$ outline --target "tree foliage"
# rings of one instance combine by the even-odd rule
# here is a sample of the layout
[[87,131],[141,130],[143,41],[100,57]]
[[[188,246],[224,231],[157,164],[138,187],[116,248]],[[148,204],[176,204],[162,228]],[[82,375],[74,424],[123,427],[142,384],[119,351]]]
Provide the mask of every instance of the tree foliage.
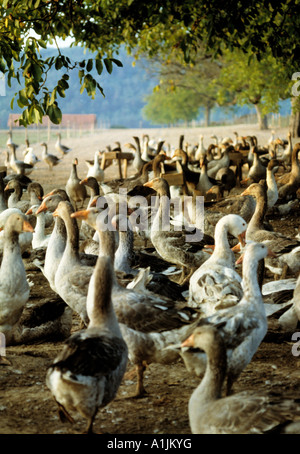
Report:
[[[300,17],[298,13],[299,0],[276,1],[272,0],[230,0],[222,4],[213,0],[197,2],[193,0],[154,0],[150,2],[144,0],[3,0],[0,7],[0,70],[6,73],[8,85],[13,77],[19,81],[20,87],[15,96],[16,101],[23,110],[21,121],[24,125],[40,121],[43,114],[48,114],[54,123],[59,122],[61,117],[59,98],[64,96],[69,87],[69,70],[77,70],[81,85],[81,90],[85,90],[93,98],[97,92],[105,94],[100,82],[103,71],[111,73],[115,65],[121,66],[121,62],[116,58],[121,45],[125,44],[130,51],[146,53],[151,56],[162,50],[167,54],[175,49],[184,56],[186,62],[194,61],[201,42],[212,57],[219,55],[226,49],[232,50],[237,48],[244,52],[251,52],[260,60],[266,52],[270,51],[277,60],[283,62],[290,72],[296,71],[300,55]],[[97,53],[93,59],[88,58],[80,61],[72,61],[58,48],[56,56],[45,60],[41,55],[40,50],[59,37],[63,39],[72,35],[75,44]],[[63,76],[58,79],[54,88],[50,90],[47,85],[47,74],[52,67],[65,70]],[[98,77],[91,76],[91,68],[96,68]]]
[[250,56],[237,49],[232,52],[227,51],[223,54],[222,61],[222,68],[219,79],[219,84],[218,101],[222,106],[222,101],[229,91],[233,97],[233,104],[254,106],[257,112],[260,125],[262,129],[266,126],[264,119],[268,113],[274,112],[278,112],[280,101],[290,97],[292,83],[291,76],[281,62],[276,60],[270,53],[266,53],[265,56],[258,61],[254,58],[249,58]]

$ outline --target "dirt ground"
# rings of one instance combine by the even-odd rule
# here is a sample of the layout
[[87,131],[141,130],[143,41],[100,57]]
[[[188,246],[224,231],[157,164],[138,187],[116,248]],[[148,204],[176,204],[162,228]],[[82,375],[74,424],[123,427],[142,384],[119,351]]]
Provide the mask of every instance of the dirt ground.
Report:
[[[6,347],[6,356],[12,365],[0,367],[0,434],[81,434],[85,428],[85,420],[78,418],[75,424],[61,423],[54,400],[45,383],[46,370],[63,346],[61,341],[49,340],[39,344],[10,346]],[[115,400],[99,412],[93,430],[111,434],[190,434],[188,415],[188,401],[199,380],[188,373],[179,359],[176,363],[166,366],[151,364],[147,369],[145,375],[145,385],[148,393],[146,397],[139,399],[132,398],[136,384],[135,377],[124,379]],[[235,127],[203,129],[130,130],[115,130],[105,131],[78,139],[73,139],[66,143],[73,149],[51,173],[42,161],[30,176],[42,184],[46,192],[58,186],[63,187],[70,172],[72,159],[76,156],[79,160],[78,174],[83,179],[87,170],[84,159],[93,159],[94,151],[98,148],[103,150],[107,144],[113,146],[115,141],[120,141],[122,146],[132,140],[133,135],[149,132],[150,137],[163,138],[172,145],[177,147],[179,136],[182,132],[188,141],[196,144],[200,132],[204,134],[206,144],[211,142],[210,136],[212,132],[222,136],[232,136],[235,130],[244,135],[252,133],[257,135],[260,143],[266,143],[271,133],[257,131],[254,126],[241,125]],[[234,386],[234,391],[251,390],[270,391],[278,393],[284,397],[290,396],[300,398],[300,357],[293,356],[291,333],[282,333],[278,330],[276,317],[269,319],[270,328],[266,337],[253,359]],[[33,305],[50,298],[56,298],[40,270],[27,271],[29,279],[34,283],[28,304]],[[298,233],[299,223],[299,209],[286,216],[278,216],[271,221],[275,229],[292,236]],[[117,178],[117,167],[113,166],[106,171],[106,179]],[[73,315],[73,331],[79,329],[79,319]],[[281,137],[286,137],[287,130],[280,130],[275,133]],[[32,144],[39,156],[41,152],[38,144]],[[50,144],[49,152],[55,152],[53,144]],[[131,370],[130,363],[127,370]]]

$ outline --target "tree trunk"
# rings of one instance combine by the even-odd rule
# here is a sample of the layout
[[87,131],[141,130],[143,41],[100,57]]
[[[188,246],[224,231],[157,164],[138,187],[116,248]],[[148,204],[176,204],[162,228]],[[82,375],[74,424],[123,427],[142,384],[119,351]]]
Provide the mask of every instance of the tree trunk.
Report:
[[205,126],[206,127],[210,126],[210,119],[211,109],[210,105],[206,105],[205,108],[204,118]]
[[300,97],[295,97],[295,96],[291,98],[291,104],[292,110],[290,120],[290,130],[292,137],[296,138],[300,136]]
[[263,116],[261,111],[260,106],[257,102],[254,106],[255,107],[258,121],[258,125],[260,130],[264,130],[268,129],[268,123],[267,116],[265,115]]

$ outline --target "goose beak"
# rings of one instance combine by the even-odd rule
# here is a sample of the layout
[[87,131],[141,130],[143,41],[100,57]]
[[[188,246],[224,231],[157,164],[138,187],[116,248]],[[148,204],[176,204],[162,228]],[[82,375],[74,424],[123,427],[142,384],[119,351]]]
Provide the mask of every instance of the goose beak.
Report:
[[241,247],[245,247],[246,243],[245,237],[246,235],[246,231],[243,232],[239,235],[238,236],[239,243],[243,246]]
[[25,214],[28,215],[34,214],[33,213],[32,208],[31,208],[27,210]]
[[9,184],[7,184],[4,189],[4,191],[10,190]]
[[57,209],[52,213],[53,217],[58,217],[59,215]]
[[234,252],[240,252],[241,250],[241,244],[240,242],[238,243],[232,248],[230,249]]
[[32,226],[29,222],[25,220],[23,223],[23,231],[28,232],[33,232],[34,230]]
[[73,218],[80,219],[87,219],[89,211],[90,210],[81,210],[76,212],[75,212],[71,214],[72,219]]
[[90,204],[90,207],[96,207],[97,205],[98,196],[96,196],[92,201]]
[[[248,188],[239,195],[242,196],[249,195],[249,191]],[[242,180],[245,181],[247,180]]]
[[41,205],[39,207],[36,212],[36,214],[38,214],[42,212],[47,211],[47,207],[45,201],[43,201]]
[[149,181],[145,183],[144,182],[143,186],[152,188],[153,186],[152,181]]
[[194,345],[194,334],[193,334],[187,338],[183,343],[182,341],[181,347],[193,347]]
[[47,194],[43,196],[43,199],[45,199],[45,198],[54,194],[54,191],[52,191]]
[[86,184],[87,180],[87,178],[83,179],[82,179],[79,184],[82,185],[82,184]]
[[241,264],[243,262],[244,254],[243,254],[237,259],[236,264],[237,265]]

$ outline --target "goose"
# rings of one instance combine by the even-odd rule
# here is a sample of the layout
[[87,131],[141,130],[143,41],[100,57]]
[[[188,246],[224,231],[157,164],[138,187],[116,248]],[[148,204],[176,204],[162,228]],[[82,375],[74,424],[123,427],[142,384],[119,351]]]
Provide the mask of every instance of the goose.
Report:
[[149,144],[150,138],[148,134],[143,134],[142,140],[141,153],[141,157],[144,162],[146,162],[150,161],[153,157],[153,155],[151,155],[150,148]]
[[30,202],[27,200],[21,200],[23,194],[23,190],[21,185],[18,180],[12,179],[7,184],[4,189],[4,191],[11,192],[11,193],[8,198],[7,204],[9,209],[10,208],[17,208],[21,210],[21,211],[25,213],[30,207]]
[[265,179],[266,177],[266,167],[262,162],[259,156],[258,151],[256,146],[254,146],[252,151],[253,155],[253,162],[250,168],[247,179],[245,179],[252,182],[250,183],[255,183],[260,181],[261,179]]
[[[27,188],[27,192],[29,196],[30,206],[36,205],[40,205],[43,199],[44,195],[44,190],[42,186],[39,182],[34,181],[30,183],[29,184]],[[52,226],[54,220],[53,219],[52,213],[48,212],[45,212],[45,228]]]
[[24,175],[28,175],[33,171],[34,167],[32,164],[25,163],[24,161],[21,161],[16,158],[16,148],[15,144],[9,144],[8,146],[11,152],[10,157],[10,166],[15,173],[17,174]]
[[217,310],[234,305],[241,299],[242,295],[241,279],[239,275],[235,270],[235,262],[234,255],[230,248],[228,237],[229,233],[238,239],[243,244],[245,244],[244,238],[247,227],[245,220],[238,215],[232,214],[222,217],[218,222],[215,229],[215,246],[212,255],[191,275],[189,286],[189,295],[188,304],[192,307],[196,307],[202,312],[204,316],[208,316],[212,314]]
[[[190,321],[190,314],[194,315],[198,312],[185,306],[185,302],[183,307],[181,302],[175,302],[169,298],[154,293],[144,288],[140,287],[138,292],[130,288],[124,288],[115,278],[112,290],[112,297],[116,313],[119,320],[135,328],[141,324],[144,330],[151,330],[154,325],[156,329],[161,324],[170,328],[178,327],[181,323]],[[91,209],[78,211],[71,214],[71,218],[78,219],[84,219],[97,230],[99,237],[99,255],[110,254],[114,268],[115,254],[115,233],[113,225],[110,223],[106,224],[100,210],[96,208],[89,208]],[[142,311],[144,320],[142,320],[140,311]]]
[[258,183],[254,183],[248,187],[241,195],[252,195],[256,200],[256,209],[248,225],[246,235],[246,242],[252,241],[261,242],[268,245],[276,255],[276,257],[268,257],[265,261],[265,265],[275,276],[282,276],[284,270],[284,266],[289,262],[289,254],[292,253],[293,249],[299,247],[300,245],[299,241],[295,238],[290,238],[278,232],[270,231],[266,230],[263,223],[267,208],[267,196],[265,188]]
[[[188,158],[187,154],[184,150],[180,149],[176,149],[174,153],[173,154],[172,159],[176,158],[180,158],[181,160],[181,166],[185,177],[185,181],[189,184],[190,184],[196,187],[199,181],[200,174],[196,171],[191,170],[188,166]],[[158,176],[160,175],[155,175]]]
[[93,164],[89,164],[88,161],[85,161],[88,166],[88,170],[86,178],[91,177],[93,177],[100,183],[104,182],[104,171],[100,166],[99,159],[99,155],[101,154],[99,150],[97,150],[94,155],[94,159]]
[[8,208],[7,203],[7,198],[5,192],[5,186],[6,186],[2,177],[0,177],[0,214]]
[[266,174],[267,192],[267,199],[268,209],[270,209],[274,206],[278,199],[278,190],[276,180],[274,175],[277,171],[280,164],[278,160],[276,159],[271,159],[267,166]]
[[7,220],[4,227],[4,237],[3,256],[0,269],[0,332],[5,335],[6,345],[10,345],[14,338],[14,329],[20,318],[25,305],[29,298],[30,292],[30,288],[27,280],[26,273],[22,259],[18,236],[23,232],[31,232],[32,234],[33,229],[22,213],[12,213]]
[[134,151],[134,156],[132,162],[132,166],[136,172],[136,176],[139,175],[142,170],[144,165],[148,162],[149,162],[149,159],[145,160],[142,158],[142,154],[140,141],[139,137],[135,136],[133,138],[135,142],[135,145],[130,143],[125,144],[125,145]]
[[11,130],[7,132],[8,136],[6,143],[7,147],[12,144],[15,145],[16,148],[18,148],[18,145],[14,144],[12,137],[12,132]]
[[48,146],[44,141],[42,144],[41,142],[42,150],[42,160],[48,165],[49,169],[49,170],[53,170],[53,167],[59,164],[62,161],[58,157],[52,154],[48,153]]
[[[159,198],[159,206],[151,227],[151,231],[150,235],[152,243],[159,255],[164,259],[182,268],[182,273],[179,284],[183,284],[188,281],[194,270],[200,266],[210,255],[201,249],[196,252],[191,243],[186,242],[186,232],[182,231],[171,230],[165,229],[163,222],[170,223],[170,218],[168,215],[169,194],[169,186],[166,180],[162,178],[155,178],[155,179],[144,184],[144,186],[152,188],[157,191]],[[199,231],[200,237],[203,238],[203,234]]]
[[[242,284],[243,292],[242,297],[235,306],[220,310],[207,317],[201,317],[198,323],[198,327],[205,325],[213,326],[218,329],[225,341],[227,353],[227,376],[226,395],[230,394],[232,389],[233,384],[251,360],[263,339],[267,331],[267,317],[263,300],[257,277],[258,263],[268,255],[274,254],[263,244],[253,242],[247,245],[243,257],[243,279]],[[190,357],[188,353],[182,351],[182,356],[189,371],[199,375],[203,375],[206,365],[206,356],[201,352],[195,356]]]
[[23,150],[24,161],[25,163],[30,164],[33,166],[37,163],[40,162],[40,159],[36,156],[32,147],[30,147],[30,144],[28,139],[25,140],[26,146],[26,147],[24,151]]
[[200,161],[200,174],[198,180],[198,182],[195,188],[197,194],[205,196],[207,192],[207,191],[211,189],[215,183],[212,179],[208,177],[207,170],[207,165],[208,161],[205,157],[204,159]]
[[280,139],[278,139],[279,146],[280,145],[284,147],[283,153],[282,151],[281,158],[282,160],[286,166],[290,166],[291,164],[291,160],[293,148],[292,143],[292,135],[290,131],[289,131],[287,135],[287,145],[285,146],[284,142]]
[[47,371],[46,382],[58,405],[61,421],[67,420],[74,421],[70,413],[77,412],[87,420],[86,434],[93,433],[93,425],[99,408],[103,408],[115,398],[127,367],[128,349],[121,332],[114,310],[111,297],[111,292],[113,283],[112,272],[112,265],[109,257],[102,256],[98,258],[93,274],[90,279],[86,301],[87,311],[89,322],[87,329],[72,334],[64,344],[62,350],[55,359]]
[[300,274],[298,271],[298,276],[295,287],[293,293],[293,297],[291,301],[292,305],[287,311],[282,314],[278,320],[279,326],[283,329],[291,332],[295,331],[300,320]]
[[65,224],[67,235],[67,239],[64,250],[55,274],[54,284],[56,291],[69,307],[75,311],[80,317],[83,323],[87,326],[88,320],[85,301],[88,283],[91,277],[97,256],[91,256],[92,260],[89,264],[82,261],[79,252],[79,230],[76,219],[69,216],[75,211],[69,201],[60,201],[53,213],[54,217],[60,216]]
[[[124,339],[128,347],[130,361],[136,366],[138,379],[136,393],[136,398],[146,393],[143,383],[143,376],[145,368],[145,363],[157,362],[166,364],[178,359],[178,352],[164,349],[169,342],[177,343],[179,339],[183,340],[190,328],[198,317],[198,313],[184,304],[170,299],[160,297],[145,289],[136,290],[122,287],[118,282],[114,271],[112,270],[113,277],[112,300]],[[99,256],[106,255],[110,256],[113,264],[115,247],[115,237],[113,229],[105,224],[97,208],[72,213],[71,217],[84,219],[98,231],[100,241]]]
[[[89,176],[80,181],[80,185],[83,185],[89,188],[90,192],[90,197],[87,206],[88,209],[96,198],[96,201],[100,195],[100,189],[99,184],[96,178],[92,176]],[[83,239],[88,241],[93,237],[95,233],[95,229],[90,226],[84,221],[82,221],[80,228],[80,234]]]
[[51,235],[51,234],[46,235],[45,232],[45,222],[46,224],[45,217],[46,212],[41,212],[37,215],[37,211],[40,206],[41,205],[33,205],[27,210],[26,215],[34,215],[36,218],[36,223],[32,239],[32,247],[33,249],[42,248],[46,248],[48,245]]
[[[143,258],[139,252],[134,250],[134,234],[130,219],[125,214],[118,214],[113,217],[111,221],[113,227],[115,227],[118,233],[119,242],[115,253],[114,262],[115,271],[134,276],[142,274],[140,272],[143,267],[140,262]],[[145,273],[151,270],[150,281],[146,285],[147,289],[157,294],[171,298],[178,301],[183,300],[182,292],[184,288],[175,282],[171,281],[166,275],[160,272],[155,272],[157,262],[151,254],[147,254],[146,263],[147,269],[145,269]]]
[[57,133],[57,140],[55,144],[55,148],[58,152],[62,154],[63,157],[65,155],[68,154],[71,150],[72,149],[66,146],[61,143],[61,133]]
[[198,161],[206,155],[206,150],[204,144],[204,137],[201,133],[199,136],[199,141],[197,149],[195,151],[195,160]]
[[209,162],[207,168],[207,173],[209,177],[215,178],[217,173],[220,169],[225,167],[225,168],[229,167],[230,163],[229,151],[230,152],[234,150],[234,149],[232,145],[226,147],[221,158],[216,160],[212,161]]
[[290,183],[299,183],[300,179],[300,166],[298,156],[298,154],[300,150],[300,142],[299,142],[294,145],[291,158],[291,168],[290,172],[288,172],[276,178],[277,184],[279,188],[284,185]]
[[78,208],[82,208],[87,197],[87,193],[85,185],[80,184],[81,180],[78,176],[77,172],[78,160],[79,159],[75,158],[72,163],[71,172],[65,188],[68,196],[71,202],[74,206],[75,210],[77,210],[77,205],[79,205]]
[[241,434],[288,433],[289,429],[296,430],[295,422],[300,420],[300,408],[297,400],[279,397],[273,394],[268,395],[264,393],[243,391],[226,397],[221,397],[221,390],[226,374],[227,361],[226,356],[226,343],[216,327],[210,326],[203,326],[197,330],[191,338],[184,345],[200,348],[205,351],[208,359],[204,377],[189,399],[188,409],[191,432],[195,434]]

